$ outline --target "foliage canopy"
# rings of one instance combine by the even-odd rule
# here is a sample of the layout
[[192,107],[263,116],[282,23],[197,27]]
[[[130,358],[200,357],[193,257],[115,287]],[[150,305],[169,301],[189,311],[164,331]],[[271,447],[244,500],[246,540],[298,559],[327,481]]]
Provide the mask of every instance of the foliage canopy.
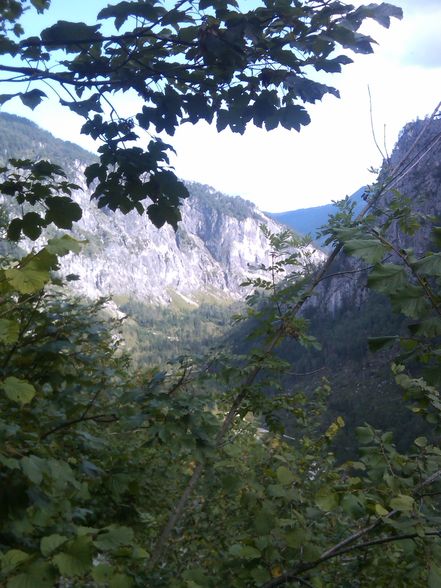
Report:
[[[243,133],[250,122],[270,130],[279,126],[299,130],[310,121],[305,105],[319,100],[326,94],[338,95],[338,90],[319,81],[315,72],[338,72],[351,61],[347,51],[371,53],[373,40],[359,31],[364,19],[371,18],[388,27],[391,17],[401,17],[401,10],[386,3],[355,8],[339,1],[306,1],[266,0],[249,9],[247,3],[234,0],[179,0],[166,7],[160,0],[123,1],[100,10],[95,25],[62,21],[42,30],[39,36],[26,37],[19,20],[26,9],[42,13],[50,8],[50,0],[9,0],[0,6],[1,27],[0,31],[1,81],[14,90],[0,95],[0,104],[18,96],[27,107],[34,108],[47,97],[47,86],[56,94],[61,104],[85,118],[82,132],[100,140],[100,160],[86,169],[87,182],[92,185],[99,205],[127,212],[134,209],[143,212],[148,197],[147,214],[158,228],[167,222],[175,227],[179,219],[179,202],[189,194],[170,168],[168,152],[174,149],[156,133],[173,135],[177,127],[186,122],[215,121],[219,131],[228,127],[234,132]],[[124,119],[118,115],[117,94],[126,94],[135,103],[133,116]],[[145,149],[138,146],[138,138],[145,140],[145,131],[152,137]]]
[[[283,339],[293,339],[308,347],[317,347],[300,312],[342,249],[368,263],[368,287],[387,296],[395,309],[411,319],[408,334],[396,333],[370,341],[374,351],[395,341],[400,347],[391,368],[410,406],[438,431],[441,423],[439,336],[441,332],[439,228],[398,193],[389,198],[387,214],[375,207],[391,182],[389,176],[372,190],[365,216],[355,217],[344,204],[325,230],[335,248],[324,268],[316,270],[304,244],[288,232],[266,234],[271,255],[267,279],[252,280],[248,314],[256,323],[255,344],[246,356],[222,352],[198,362],[186,357],[173,366],[130,371],[117,323],[103,317],[100,304],[91,306],[68,298],[56,273],[61,256],[77,251],[82,245],[67,234],[47,241],[30,252],[3,255],[0,267],[0,519],[0,583],[8,588],[49,588],[55,585],[123,587],[140,586],[183,588],[310,586],[440,586],[441,580],[440,518],[441,450],[426,437],[417,437],[408,453],[398,451],[391,436],[368,425],[359,428],[360,460],[337,465],[329,444],[345,423],[339,417],[323,432],[316,426],[329,390],[325,382],[312,396],[284,390],[280,376],[292,369],[276,352]],[[309,121],[303,106],[334,90],[310,78],[310,69],[336,71],[349,59],[332,53],[337,46],[364,52],[371,51],[371,40],[357,32],[364,18],[371,17],[385,25],[400,12],[386,4],[356,8],[337,2],[268,0],[246,13],[233,1],[178,2],[166,11],[158,1],[123,2],[100,11],[100,19],[113,21],[116,33],[102,33],[99,25],[60,22],[31,39],[17,40],[22,33],[18,20],[27,3],[9,0],[1,4],[1,53],[26,61],[26,66],[10,59],[0,70],[18,82],[35,85],[15,93],[31,108],[45,97],[38,84],[44,80],[69,91],[62,103],[88,118],[82,130],[102,140],[99,163],[92,163],[86,174],[89,181],[97,180],[95,194],[101,206],[142,212],[146,195],[153,201],[147,211],[155,224],[177,223],[179,199],[186,195],[167,163],[167,145],[154,137],[145,152],[129,144],[136,139],[134,119],[120,119],[106,101],[117,91],[135,91],[144,102],[135,119],[140,128],[171,133],[182,121],[215,120],[241,133],[248,123],[296,128]],[[70,197],[75,187],[55,163],[13,159],[2,168],[1,194],[19,204],[22,214],[6,222],[2,244],[43,236],[51,225],[67,230],[81,213]],[[396,236],[413,234],[423,221],[432,226],[433,245],[418,255]],[[278,414],[288,410],[296,420],[296,436],[287,442]],[[31,0],[32,7],[40,13],[49,7],[49,0]],[[269,431],[258,429],[263,419]]]

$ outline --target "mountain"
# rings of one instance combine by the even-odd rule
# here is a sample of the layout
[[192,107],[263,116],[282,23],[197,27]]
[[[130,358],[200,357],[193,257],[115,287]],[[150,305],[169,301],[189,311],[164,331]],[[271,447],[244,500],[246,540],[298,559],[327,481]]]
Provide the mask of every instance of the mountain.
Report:
[[[396,349],[387,347],[375,353],[368,351],[368,338],[407,333],[407,325],[417,322],[396,312],[386,297],[367,288],[367,280],[372,264],[357,257],[350,257],[341,251],[329,271],[329,278],[322,282],[304,309],[304,318],[310,319],[310,331],[321,343],[322,351],[305,352],[298,343],[283,349],[283,356],[294,364],[296,373],[316,374],[307,384],[309,390],[319,384],[321,376],[327,377],[332,387],[326,417],[327,424],[338,416],[343,415],[346,425],[338,440],[340,456],[353,457],[353,449],[356,445],[355,429],[367,421],[376,428],[394,431],[398,448],[405,449],[415,436],[428,434],[424,421],[410,412],[402,401],[403,390],[397,386],[390,368],[391,359],[395,357]],[[378,183],[389,182],[391,177],[397,178],[389,191],[384,193],[372,211],[373,222],[380,227],[390,212],[394,211],[397,217],[386,226],[384,235],[400,252],[407,251],[418,258],[428,250],[437,252],[440,246],[433,243],[432,227],[440,224],[441,214],[441,119],[415,121],[406,125],[402,131],[389,161],[384,164]],[[418,227],[405,220],[409,210],[429,218]],[[409,288],[410,304],[419,305],[422,301],[421,293],[414,294]],[[388,256],[395,265],[403,263],[396,251]],[[399,206],[390,200],[400,194]],[[435,252],[433,260],[440,254]]]
[[[68,256],[61,261],[63,274],[77,274],[79,278],[74,287],[81,293],[92,299],[102,296],[112,296],[121,299],[133,299],[149,303],[196,305],[205,301],[223,301],[240,299],[245,295],[241,284],[249,275],[262,276],[261,266],[270,262],[267,243],[260,227],[264,223],[272,232],[279,232],[280,225],[258,210],[253,204],[238,197],[230,197],[220,193],[210,187],[195,183],[189,183],[190,198],[185,201],[181,209],[182,219],[176,232],[168,225],[160,229],[155,228],[146,216],[133,211],[126,215],[97,207],[90,197],[90,191],[84,183],[84,167],[95,160],[95,156],[70,143],[58,140],[26,119],[6,114],[0,114],[0,151],[3,159],[32,157],[47,158],[62,165],[72,180],[83,188],[73,195],[83,210],[83,218],[74,226],[73,235],[87,242],[81,254]],[[316,258],[322,258],[323,254],[317,253]]]
[[[336,213],[338,209],[334,203],[324,205],[277,213],[264,213],[278,222],[287,226],[296,232],[305,235],[311,235],[316,242],[322,246],[324,240],[317,236],[317,232],[320,227],[326,224],[329,216]],[[364,203],[363,196],[365,192],[365,187],[362,187],[349,197],[349,200],[355,204],[354,210],[357,213],[361,211]]]

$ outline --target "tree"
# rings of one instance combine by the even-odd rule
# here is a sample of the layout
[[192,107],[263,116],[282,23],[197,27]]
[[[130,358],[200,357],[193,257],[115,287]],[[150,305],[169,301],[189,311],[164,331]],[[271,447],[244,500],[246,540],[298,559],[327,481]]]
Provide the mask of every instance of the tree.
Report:
[[[0,383],[1,487],[0,582],[10,588],[48,588],[68,582],[75,586],[102,585],[112,588],[144,586],[183,588],[249,587],[358,585],[440,586],[439,515],[441,451],[426,438],[416,438],[410,453],[398,453],[390,435],[366,426],[357,431],[362,449],[360,461],[337,465],[328,444],[344,424],[340,418],[320,433],[316,421],[327,395],[326,383],[311,397],[285,390],[279,376],[291,368],[276,355],[278,345],[287,337],[314,346],[300,311],[343,248],[370,263],[368,286],[387,295],[399,310],[413,319],[409,338],[396,334],[371,342],[374,348],[398,340],[406,353],[398,355],[393,368],[414,409],[439,426],[440,253],[434,248],[417,256],[389,233],[389,227],[411,233],[421,220],[398,195],[388,201],[388,215],[377,206],[392,181],[387,176],[373,191],[363,215],[356,218],[344,207],[326,229],[336,246],[325,266],[317,271],[290,234],[267,235],[272,259],[267,280],[255,280],[248,314],[256,320],[256,344],[245,357],[223,352],[196,366],[189,358],[166,371],[147,368],[129,376],[115,331],[102,324],[96,310],[61,297],[59,280],[53,276],[59,257],[81,246],[68,235],[49,240],[45,246],[26,255],[4,255],[0,269],[0,343],[3,361]],[[35,39],[16,42],[9,35],[21,33],[16,22],[25,4],[12,0],[2,4],[3,51],[22,55],[31,65],[3,65],[1,70],[27,83],[45,80],[71,89],[70,107],[99,114],[85,124],[85,130],[103,138],[100,164],[88,170],[88,179],[98,178],[97,196],[101,204],[128,211],[149,195],[156,206],[148,211],[153,221],[177,221],[167,215],[179,204],[170,170],[155,165],[165,156],[165,146],[156,138],[146,153],[123,144],[135,139],[132,123],[99,111],[115,89],[145,91],[148,102],[139,113],[138,124],[171,131],[186,116],[193,122],[213,115],[239,132],[249,120],[271,127],[277,121],[292,126],[308,120],[296,100],[309,101],[329,90],[301,74],[303,66],[339,68],[343,60],[330,54],[336,44],[370,51],[370,41],[354,32],[367,15],[387,24],[396,11],[386,4],[355,9],[337,2],[269,2],[242,15],[228,2],[177,3],[174,9],[162,12],[157,2],[123,2],[100,13],[125,28],[128,15],[137,17],[135,29],[103,37],[97,27],[59,23]],[[1,192],[18,203],[18,215],[7,227],[10,240],[35,239],[52,224],[67,229],[80,212],[69,200],[73,186],[53,162],[11,161],[2,171]],[[282,409],[291,411],[296,420],[296,438],[286,443],[277,416]],[[37,65],[36,59],[48,64],[60,47],[74,57],[48,69]],[[31,107],[43,97],[38,86],[18,93]],[[259,431],[259,421],[251,415],[264,415],[270,433]],[[137,89],[134,73],[148,72]],[[48,8],[49,2],[33,0],[36,10]],[[288,276],[282,283],[273,279],[276,273]],[[294,43],[292,54],[279,44]],[[434,240],[439,240],[439,227],[433,227]],[[188,106],[203,97],[201,106]]]
[[[319,100],[326,94],[339,95],[336,89],[320,82],[315,72],[337,73],[351,60],[347,52],[371,53],[374,40],[358,31],[365,19],[372,18],[388,28],[391,16],[401,18],[401,10],[386,3],[355,7],[336,0],[307,0],[303,1],[265,0],[252,9],[235,0],[178,0],[169,8],[159,0],[123,1],[99,11],[96,25],[63,21],[41,31],[39,36],[26,37],[19,20],[25,10],[33,10],[40,14],[50,9],[50,0],[8,0],[1,5],[0,53],[3,57],[1,82],[18,90],[0,95],[0,104],[18,96],[27,107],[34,108],[51,93],[55,93],[61,104],[86,118],[81,131],[100,141],[100,162],[89,166],[85,172],[99,205],[126,213],[133,209],[146,213],[158,228],[167,222],[175,227],[180,218],[179,203],[189,194],[169,165],[168,152],[174,149],[153,133],[173,135],[177,126],[186,122],[215,121],[219,131],[227,127],[241,134],[250,122],[270,130],[278,126],[298,130],[310,121],[305,105]],[[138,98],[138,111],[130,118],[120,118],[114,103],[119,92]],[[152,136],[146,149],[139,147],[137,140],[147,134]]]

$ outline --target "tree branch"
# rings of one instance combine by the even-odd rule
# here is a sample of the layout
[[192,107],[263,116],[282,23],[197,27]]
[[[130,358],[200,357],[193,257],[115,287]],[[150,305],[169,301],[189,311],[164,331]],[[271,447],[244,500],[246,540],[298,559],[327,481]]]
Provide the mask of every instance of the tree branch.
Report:
[[[262,588],[276,588],[294,580],[300,581],[298,574],[306,572],[331,559],[359,550],[363,550],[374,546],[410,539],[422,539],[421,535],[414,533],[409,533],[407,534],[397,535],[384,537],[355,545],[339,550],[338,552],[332,553],[326,556],[322,556],[318,559],[312,562],[298,566],[294,571],[283,574],[263,585]],[[441,530],[438,531],[427,532],[423,535],[426,537],[441,537]]]
[[83,416],[63,422],[51,429],[42,434],[40,438],[41,440],[45,440],[49,436],[63,429],[68,428],[72,426],[81,422],[90,421],[94,421],[98,423],[110,423],[118,421],[117,415],[113,414],[97,414],[99,415],[87,416]]

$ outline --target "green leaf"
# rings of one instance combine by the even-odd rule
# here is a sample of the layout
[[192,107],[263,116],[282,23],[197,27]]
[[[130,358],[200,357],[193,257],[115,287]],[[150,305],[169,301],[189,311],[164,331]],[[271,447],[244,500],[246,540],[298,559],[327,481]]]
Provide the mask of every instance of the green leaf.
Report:
[[435,563],[431,562],[429,571],[428,582],[428,588],[439,588],[441,585],[441,567]]
[[431,253],[431,252],[416,262],[412,264],[413,269],[422,274],[427,275],[441,277],[441,253]]
[[378,241],[374,239],[351,239],[344,243],[344,248],[347,254],[360,257],[369,263],[375,264],[381,261],[387,252],[386,248]]
[[[54,25],[43,30],[41,34],[41,37],[45,44],[49,46],[65,46],[67,51],[74,51],[79,52],[78,44],[85,43],[89,45],[95,41],[102,37],[99,32],[100,25],[89,26],[81,22],[71,22],[60,20]],[[73,50],[66,46],[66,43],[71,43],[76,42]]]
[[306,530],[302,528],[297,528],[287,532],[284,537],[286,543],[290,548],[296,549],[304,545],[307,539],[308,534]]
[[233,557],[237,557],[242,559],[251,560],[260,558],[261,554],[259,550],[251,546],[247,545],[234,544],[230,547],[228,551]]
[[40,547],[41,553],[45,556],[49,555],[66,542],[68,538],[58,534],[54,534],[49,536],[43,537],[40,542]]
[[41,560],[38,560],[28,567],[25,573],[20,574],[9,580],[7,584],[7,588],[53,588],[55,584],[54,572],[51,565]]
[[61,257],[71,252],[79,253],[82,249],[82,245],[88,241],[80,241],[74,238],[69,235],[63,235],[62,237],[51,239],[48,242],[46,246],[46,250],[52,254],[56,255]]
[[23,472],[30,481],[38,485],[40,484],[43,478],[43,474],[47,471],[47,465],[46,461],[39,457],[34,455],[26,456],[21,459],[21,467]]
[[376,514],[382,517],[387,516],[389,512],[389,511],[382,506],[382,505],[377,503],[376,505],[375,503],[375,510]]
[[405,512],[409,512],[413,510],[415,503],[414,497],[409,496],[400,494],[395,498],[390,501],[390,505],[392,509]]
[[10,376],[5,379],[1,385],[9,399],[22,405],[28,404],[34,397],[36,393],[34,386],[25,380],[19,379],[14,376]]
[[27,553],[17,549],[13,549],[6,552],[5,554],[1,556],[1,570],[3,574],[7,575],[21,564],[30,559],[31,555]]
[[0,105],[2,105],[13,98],[19,95],[19,93],[14,93],[16,94],[0,94]]
[[88,537],[83,536],[77,538],[71,543],[66,551],[58,554],[53,559],[53,561],[58,568],[61,575],[68,577],[79,576],[83,576],[91,571],[92,565],[92,546]]
[[363,427],[357,427],[356,430],[356,434],[358,441],[361,445],[367,445],[373,441],[374,437],[372,430],[367,426]]
[[265,510],[262,510],[255,515],[253,521],[254,526],[259,535],[265,535],[270,533],[273,528],[275,523],[273,515],[269,512]]
[[41,13],[48,8],[50,4],[50,0],[31,0],[31,3],[37,11],[39,13]]
[[294,479],[295,479],[293,474],[288,468],[284,466],[280,466],[277,470],[276,474],[278,479],[279,483],[283,485],[288,485],[293,483]]
[[182,575],[183,579],[189,582],[193,582],[195,585],[203,587],[208,585],[209,581],[204,570],[201,568],[193,568],[185,571]]
[[109,584],[109,588],[131,588],[133,585],[133,581],[128,575],[119,573],[121,574],[117,574],[110,579]]
[[377,291],[383,293],[388,294],[394,291],[404,289],[408,284],[408,280],[403,266],[392,264],[384,264],[373,269],[368,278],[368,286]]
[[335,509],[338,505],[338,496],[335,492],[328,488],[323,488],[316,494],[315,499],[315,504],[322,510],[327,512]]
[[19,334],[19,325],[17,321],[12,319],[0,319],[0,342],[7,344],[12,344],[17,342]]
[[106,564],[99,564],[93,567],[92,576],[95,582],[99,584],[108,584],[109,580],[113,577],[114,573],[113,569],[110,565]]
[[414,442],[415,445],[420,448],[423,448],[427,446],[428,441],[426,437],[425,437],[422,436],[415,439]]
[[33,110],[42,101],[43,97],[47,97],[47,95],[42,91],[38,89],[34,89],[30,91],[20,94],[20,98],[24,105],[27,106]]
[[112,550],[124,545],[129,545],[132,543],[134,536],[133,530],[131,528],[122,526],[120,527],[115,526],[111,528],[106,532],[101,534],[95,539],[94,544],[97,548],[105,551]]
[[13,268],[5,270],[5,277],[9,284],[21,294],[32,294],[42,289],[50,279],[50,275],[48,270],[36,268],[34,264],[30,263],[20,268]]

